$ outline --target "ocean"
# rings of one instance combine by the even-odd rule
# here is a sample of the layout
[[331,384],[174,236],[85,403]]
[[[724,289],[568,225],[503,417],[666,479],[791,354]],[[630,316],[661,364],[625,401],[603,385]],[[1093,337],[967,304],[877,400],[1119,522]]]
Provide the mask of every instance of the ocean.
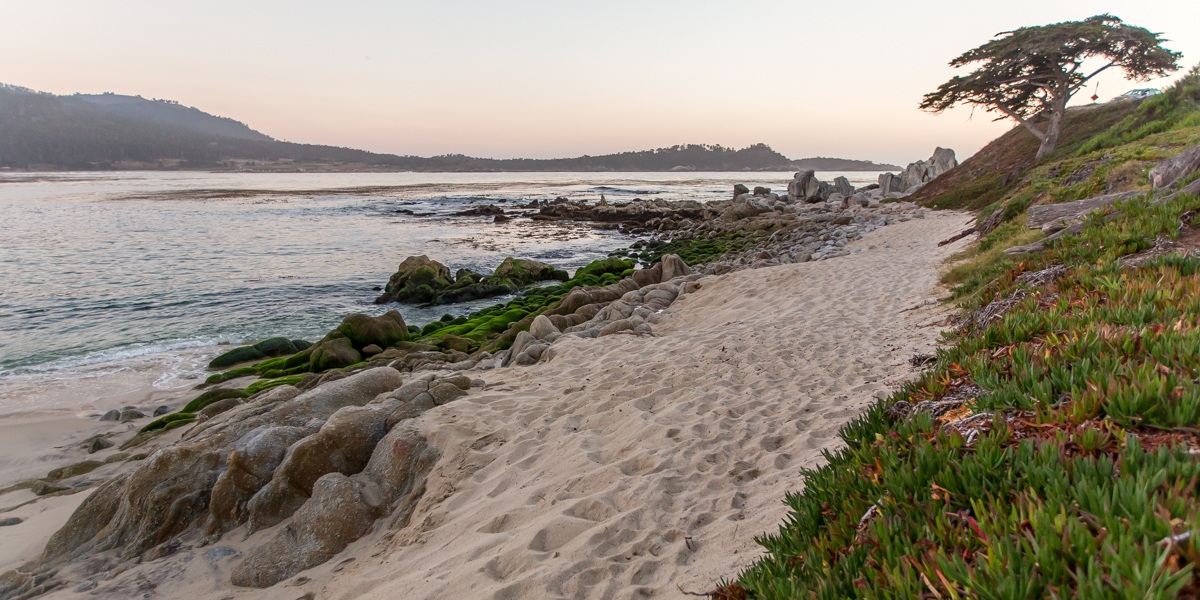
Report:
[[[395,307],[410,324],[420,325],[446,314],[460,315],[507,299],[499,298],[465,304],[425,308],[404,304],[376,305],[371,303],[401,260],[422,253],[454,269],[467,268],[489,274],[507,255],[539,260],[571,271],[635,241],[619,232],[596,230],[584,224],[535,222],[523,217],[495,225],[490,216],[454,216],[456,212],[491,203],[510,208],[536,200],[567,199],[616,202],[635,198],[706,201],[729,198],[735,183],[784,191],[792,173],[286,173],[120,172],[0,173],[0,411],[42,407],[46,399],[28,392],[52,385],[83,390],[82,382],[130,371],[145,373],[156,386],[177,386],[197,379],[218,344],[241,343],[278,335],[316,340],[352,312],[381,313]],[[876,181],[877,173],[818,173],[824,181],[843,174],[856,186]]]

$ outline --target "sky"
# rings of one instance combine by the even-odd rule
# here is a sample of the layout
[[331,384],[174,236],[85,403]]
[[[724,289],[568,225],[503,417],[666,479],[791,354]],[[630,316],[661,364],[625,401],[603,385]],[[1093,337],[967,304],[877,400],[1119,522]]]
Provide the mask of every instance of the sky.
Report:
[[[172,100],[235,119],[280,140],[345,146],[405,155],[465,154],[474,156],[542,158],[601,154],[693,143],[741,147],[762,142],[790,157],[833,156],[904,164],[930,155],[935,146],[951,147],[964,159],[1013,125],[979,110],[955,109],[938,116],[917,110],[921,97],[957,73],[946,64],[962,52],[1016,27],[1080,19],[1106,12],[1163,35],[1187,68],[1200,62],[1200,2],[1189,0],[1007,0],[1000,11],[993,2],[923,3],[866,1],[808,2],[797,0],[563,0],[317,1],[7,0],[0,27],[0,82],[58,94],[111,92]],[[1166,79],[1137,84],[1112,71],[1097,78],[1101,102],[1135,87],[1163,87],[1184,71]],[[1093,86],[1076,98],[1084,103]]]

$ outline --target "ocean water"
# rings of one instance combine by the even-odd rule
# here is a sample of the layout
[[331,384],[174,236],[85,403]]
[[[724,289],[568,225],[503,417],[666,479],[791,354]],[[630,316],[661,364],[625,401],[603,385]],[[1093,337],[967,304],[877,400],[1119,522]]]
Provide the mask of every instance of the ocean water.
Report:
[[[131,368],[164,370],[154,381],[177,382],[180,376],[195,377],[207,354],[187,351],[279,335],[316,340],[352,311],[377,314],[396,307],[410,324],[422,324],[447,313],[458,315],[505,299],[431,308],[397,304],[378,306],[371,303],[398,263],[409,255],[425,254],[451,267],[489,272],[506,256],[530,258],[572,270],[630,244],[634,238],[577,224],[541,223],[522,218],[497,226],[490,217],[454,216],[455,212],[486,204],[508,206],[559,197],[597,201],[603,195],[611,202],[641,198],[712,200],[728,198],[735,183],[785,190],[792,173],[594,173],[431,174],[423,173],[251,174],[179,172],[81,173],[0,173],[0,409],[15,402],[13,389],[26,389],[40,382],[82,380]],[[823,180],[845,174],[856,186],[875,181],[876,173],[819,173]]]

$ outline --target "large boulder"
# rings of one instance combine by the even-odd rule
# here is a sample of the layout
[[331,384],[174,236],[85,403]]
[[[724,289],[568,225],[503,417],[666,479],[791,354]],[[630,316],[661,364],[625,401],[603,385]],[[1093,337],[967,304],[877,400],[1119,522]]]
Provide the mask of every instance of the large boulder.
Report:
[[806,170],[795,174],[793,179],[788,185],[788,198],[792,203],[807,202],[815,202],[819,198],[821,183],[816,179],[814,170]]
[[853,186],[849,182],[847,178],[843,176],[839,176],[834,179],[833,184],[835,191],[844,197],[848,197],[854,194],[855,190]]
[[937,147],[929,160],[930,167],[929,174],[931,180],[941,175],[958,166],[954,150],[946,148]]
[[[928,161],[920,160],[909,164],[900,175],[900,185],[898,191],[905,193],[911,193],[946,172],[956,167],[958,163],[953,150],[939,147],[936,148]],[[880,183],[882,188],[884,183],[881,175]],[[884,193],[889,193],[885,188]]]
[[407,340],[409,336],[406,323],[398,311],[392,310],[375,318],[364,314],[353,314],[345,318],[336,330],[350,339],[356,349],[360,350],[370,345],[376,345],[382,348]]
[[375,302],[380,304],[392,301],[403,301],[426,302],[432,300],[430,292],[447,286],[451,283],[450,272],[446,265],[430,259],[425,255],[408,257],[402,261],[385,286],[383,294]]
[[339,332],[335,332],[314,346],[309,357],[310,371],[317,372],[347,367],[362,362],[362,354],[354,348],[352,341]]
[[766,198],[752,195],[747,193],[741,195],[735,200],[722,212],[721,217],[722,220],[731,222],[759,215],[773,210]]
[[249,531],[270,527],[288,517],[312,495],[313,486],[322,475],[334,472],[351,475],[362,470],[379,440],[387,433],[387,417],[401,404],[395,400],[378,404],[344,407],[335,412],[317,432],[291,445],[268,482],[248,501]]
[[394,427],[375,448],[364,472],[349,477],[341,473],[329,473],[317,479],[312,489],[312,497],[295,512],[291,524],[262,545],[247,552],[245,560],[234,568],[231,579],[233,585],[262,588],[271,586],[303,570],[325,562],[371,530],[375,520],[384,515],[391,515],[392,527],[404,527],[424,490],[425,479],[438,457],[437,451],[429,446],[417,427],[410,424]]
[[[381,367],[360,372],[322,385],[282,403],[255,400],[193,427],[178,443],[158,450],[128,473],[113,478],[92,492],[48,543],[37,565],[44,571],[69,560],[110,550],[115,561],[138,562],[161,544],[205,525],[208,517],[209,531],[218,535],[239,525],[249,516],[243,505],[255,488],[272,477],[284,449],[294,445],[294,440],[318,434],[321,422],[336,421],[330,417],[346,406],[364,406],[384,393],[398,389],[404,380],[396,369]],[[350,440],[320,459],[329,464],[344,460],[361,466],[363,452]],[[379,437],[378,428],[371,422],[360,431],[347,433],[347,438]],[[115,566],[111,561],[82,567],[92,569]]]
[[900,177],[894,173],[886,172],[880,174],[878,180],[878,188],[883,195],[894,192],[902,192]]

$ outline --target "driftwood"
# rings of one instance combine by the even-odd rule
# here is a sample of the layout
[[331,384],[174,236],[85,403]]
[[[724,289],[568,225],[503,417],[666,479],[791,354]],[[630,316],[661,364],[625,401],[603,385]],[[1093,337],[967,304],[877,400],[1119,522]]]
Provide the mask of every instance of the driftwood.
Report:
[[1186,194],[1200,194],[1200,179],[1198,179],[1185,186],[1181,189],[1151,203],[1157,205],[1172,201],[1181,195]]
[[938,242],[939,247],[955,242],[979,230],[978,226],[975,226],[968,229],[945,240]]
[[1027,225],[1028,229],[1042,229],[1046,225],[1058,222],[1069,222],[1081,219],[1089,213],[1111,206],[1114,202],[1143,195],[1147,192],[1133,191],[1099,196],[1072,202],[1045,205],[1031,206],[1028,210]]
[[1046,249],[1048,243],[1065,236],[1079,234],[1084,228],[1084,223],[1078,222],[1072,225],[1029,245],[1021,246],[1016,246],[1005,249],[1004,253],[1009,255],[1039,252]]

